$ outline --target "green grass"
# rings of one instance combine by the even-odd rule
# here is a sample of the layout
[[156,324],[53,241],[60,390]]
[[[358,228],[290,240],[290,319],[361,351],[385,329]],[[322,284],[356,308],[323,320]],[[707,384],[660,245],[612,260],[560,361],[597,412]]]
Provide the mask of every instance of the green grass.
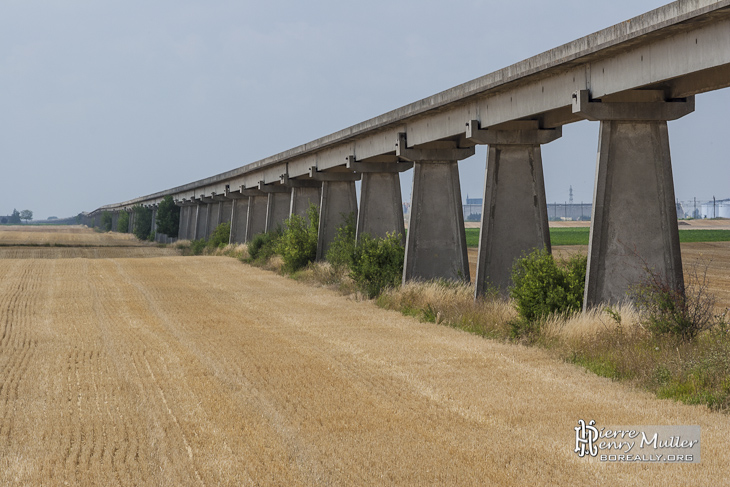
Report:
[[465,228],[466,234],[466,239],[467,247],[479,247],[479,238],[480,228]]
[[[555,246],[560,245],[588,245],[590,230],[588,227],[580,227],[576,228],[550,228],[551,245]],[[680,242],[684,243],[699,242],[717,242],[730,241],[730,230],[691,230],[679,229]],[[479,229],[474,228],[470,228],[466,230],[466,239],[468,247],[478,247],[479,241]]]
[[580,227],[576,228],[550,228],[551,245],[588,245],[589,243],[590,228],[586,227]]
[[693,242],[717,242],[730,241],[730,230],[685,230],[679,229],[680,242],[688,243]]

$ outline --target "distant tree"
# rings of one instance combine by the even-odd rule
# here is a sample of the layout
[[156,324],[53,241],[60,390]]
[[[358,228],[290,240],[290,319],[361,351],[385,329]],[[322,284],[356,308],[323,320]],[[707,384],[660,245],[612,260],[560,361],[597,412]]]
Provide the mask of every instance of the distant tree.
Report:
[[0,219],[0,224],[6,224],[8,223],[8,219],[7,217],[3,217],[1,218]]
[[17,211],[17,209],[14,209],[13,212],[9,218],[9,223],[12,224],[19,224],[21,223],[21,219],[20,212]]
[[27,210],[22,210],[19,214],[21,219],[26,221],[27,224],[29,221],[33,219],[33,212],[30,210],[25,209]]
[[178,237],[180,214],[180,208],[174,202],[172,196],[166,195],[158,206],[156,219],[157,227],[157,232],[174,238]]
[[101,217],[101,229],[106,232],[112,231],[113,220],[113,216],[111,212],[105,211],[103,211]]
[[54,220],[58,220],[58,217],[54,216],[50,216],[46,219],[49,221]]
[[133,208],[134,214],[134,224],[133,233],[139,240],[146,240],[151,232],[152,222],[152,210],[136,204]]
[[116,231],[122,233],[129,233],[129,213],[126,211],[122,211],[119,216],[117,223],[117,227]]

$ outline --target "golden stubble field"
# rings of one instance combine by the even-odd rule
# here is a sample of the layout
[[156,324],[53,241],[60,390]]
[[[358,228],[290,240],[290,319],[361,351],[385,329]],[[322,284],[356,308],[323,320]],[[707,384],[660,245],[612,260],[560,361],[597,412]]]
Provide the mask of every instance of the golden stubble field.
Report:
[[[552,359],[539,350],[490,341],[439,325],[429,324],[281,277],[225,257],[150,256],[143,258],[0,258],[0,485],[614,485],[720,485],[730,477],[730,417],[700,407],[659,400]],[[595,419],[599,425],[699,424],[702,429],[702,463],[698,465],[605,464],[573,454],[577,419]]]

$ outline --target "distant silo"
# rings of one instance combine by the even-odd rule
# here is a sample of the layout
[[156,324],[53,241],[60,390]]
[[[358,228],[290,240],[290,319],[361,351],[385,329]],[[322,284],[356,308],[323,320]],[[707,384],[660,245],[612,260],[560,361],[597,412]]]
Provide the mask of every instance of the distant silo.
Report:
[[730,199],[720,200],[710,201],[701,205],[701,218],[730,218]]

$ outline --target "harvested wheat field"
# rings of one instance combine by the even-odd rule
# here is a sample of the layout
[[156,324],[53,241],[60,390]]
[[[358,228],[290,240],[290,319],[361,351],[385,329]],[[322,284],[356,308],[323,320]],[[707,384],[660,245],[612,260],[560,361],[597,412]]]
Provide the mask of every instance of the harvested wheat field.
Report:
[[180,255],[180,251],[172,247],[161,246],[154,243],[138,241],[133,235],[109,232],[99,233],[83,226],[1,226],[0,231],[0,259],[50,259],[73,258],[130,258],[153,257]]
[[135,246],[148,246],[148,242],[141,242],[132,235],[113,232],[101,233],[83,226],[35,226],[20,225],[16,226],[0,226],[0,245],[7,246],[52,246],[68,246],[85,247],[120,246],[124,247]]
[[[0,485],[431,485],[717,485],[729,477],[730,417],[701,408],[658,399],[554,360],[539,350],[489,341],[447,327],[426,323],[321,289],[310,287],[225,257],[168,257],[142,258],[0,259]],[[595,419],[599,425],[699,424],[702,429],[702,464],[606,464],[574,454],[577,420]]]

